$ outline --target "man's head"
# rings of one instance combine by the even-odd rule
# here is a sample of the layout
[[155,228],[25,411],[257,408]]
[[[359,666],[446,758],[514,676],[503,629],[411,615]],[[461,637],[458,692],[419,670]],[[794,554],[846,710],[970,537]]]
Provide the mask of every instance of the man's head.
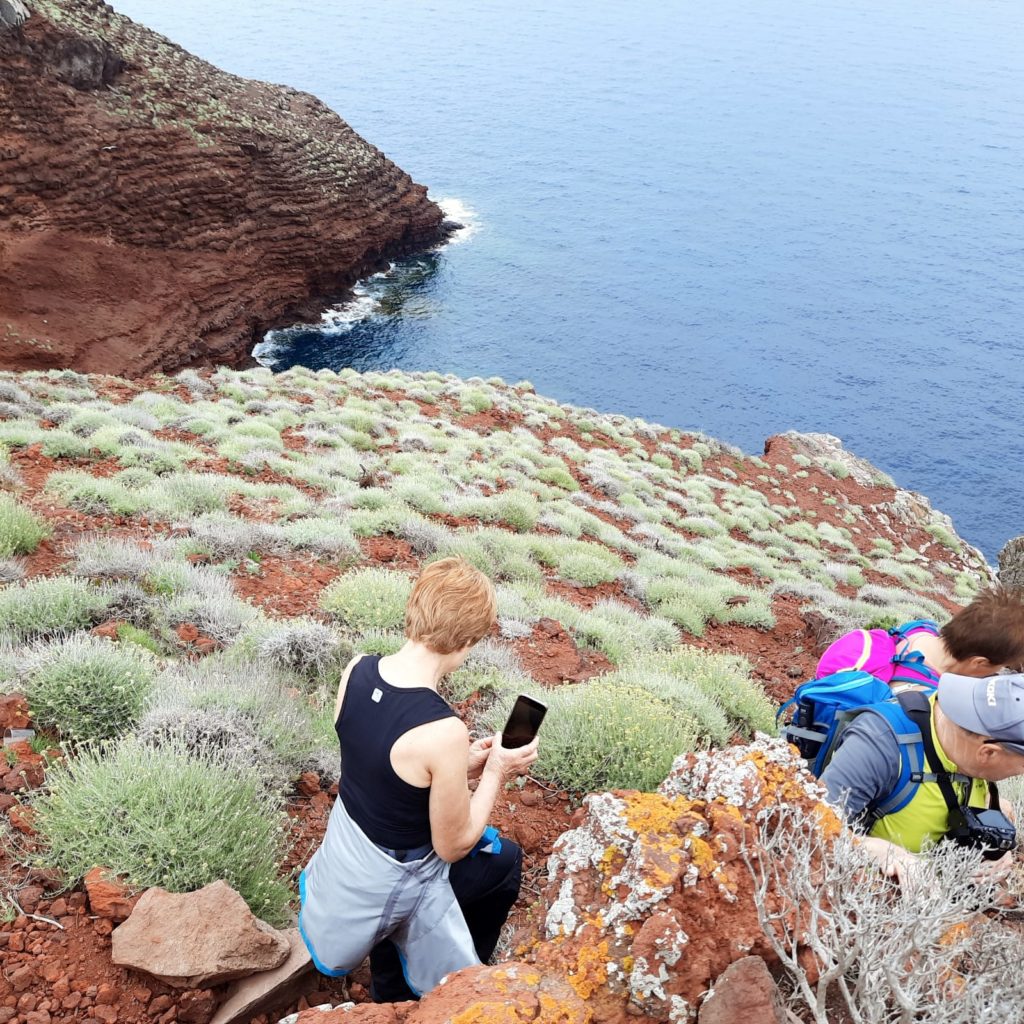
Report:
[[1002,668],[1024,669],[1024,591],[995,586],[981,591],[969,605],[958,613],[942,627],[940,635],[949,654],[956,663],[954,670],[957,674],[979,677],[992,675]]
[[1024,673],[1004,674],[978,678],[947,673],[941,676],[938,691],[938,706],[944,718],[952,727],[941,739],[947,754],[962,772],[972,777],[997,782],[1003,779],[1024,774]]
[[414,585],[406,607],[405,635],[408,639],[421,643],[436,653],[446,655],[468,650],[488,633],[496,618],[497,606],[493,586],[484,574],[461,558],[445,558],[429,564],[422,572]]

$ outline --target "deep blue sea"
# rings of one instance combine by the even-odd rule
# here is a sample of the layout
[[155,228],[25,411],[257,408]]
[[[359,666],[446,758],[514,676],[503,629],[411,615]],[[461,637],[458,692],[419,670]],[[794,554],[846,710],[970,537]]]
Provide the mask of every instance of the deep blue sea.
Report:
[[273,365],[424,369],[533,381],[539,391],[566,401],[703,431],[756,453],[767,436],[788,429],[827,431],[953,516],[957,529],[993,558],[1004,541],[1024,531],[1024,28],[1024,7],[1019,0],[668,0],[643,4],[604,0],[441,0],[365,3],[336,0],[113,0],[115,7],[228,70],[313,91],[458,214],[470,228],[456,245],[401,265],[362,288],[356,307],[327,314],[324,327],[274,338]]

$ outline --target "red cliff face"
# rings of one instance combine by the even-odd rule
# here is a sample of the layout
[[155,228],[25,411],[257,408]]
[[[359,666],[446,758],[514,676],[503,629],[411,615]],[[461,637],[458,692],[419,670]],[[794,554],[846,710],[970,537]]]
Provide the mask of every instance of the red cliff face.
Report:
[[28,0],[29,17],[22,26],[0,24],[0,366],[11,368],[63,367],[134,375],[199,363],[243,361],[265,329],[311,314],[384,259],[431,243],[441,237],[442,213],[420,186],[314,97],[288,88],[246,80],[221,71],[95,0]]

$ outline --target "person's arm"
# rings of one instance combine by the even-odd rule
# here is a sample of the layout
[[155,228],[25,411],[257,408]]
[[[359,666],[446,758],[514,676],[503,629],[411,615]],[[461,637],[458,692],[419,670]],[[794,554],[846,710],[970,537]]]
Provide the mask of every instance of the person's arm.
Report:
[[352,670],[356,664],[364,655],[358,653],[347,665],[343,672],[339,685],[335,704],[333,721],[337,723],[344,700],[347,684]]
[[[859,716],[842,735],[831,760],[820,778],[828,792],[828,801],[842,811],[848,823],[854,823],[866,809],[891,794],[898,783],[900,772],[900,747],[892,731],[879,716],[865,713]],[[918,857],[906,849],[881,837],[864,836],[857,841],[886,877],[894,877],[902,883],[920,866]]]
[[854,823],[866,809],[891,794],[898,783],[900,772],[900,747],[891,729],[881,717],[870,713],[862,713],[843,733],[828,765],[819,779],[826,786],[828,801],[841,810],[849,823]]
[[453,718],[444,720],[443,726],[433,737],[435,754],[429,767],[431,775],[429,809],[432,842],[438,857],[449,862],[458,861],[469,853],[483,834],[498,794],[507,780],[525,771],[537,757],[537,740],[524,747],[509,749],[501,747],[500,736],[492,737],[487,758],[476,790],[470,795],[467,784],[467,768],[470,750],[469,736],[464,724]]

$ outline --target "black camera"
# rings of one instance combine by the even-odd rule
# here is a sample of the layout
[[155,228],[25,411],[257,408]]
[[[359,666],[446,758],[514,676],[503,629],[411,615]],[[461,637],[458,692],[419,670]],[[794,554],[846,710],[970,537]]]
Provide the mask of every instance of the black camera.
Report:
[[950,827],[945,836],[960,846],[983,850],[984,860],[997,860],[1016,846],[1016,827],[998,808],[986,809],[960,805],[949,817]]

